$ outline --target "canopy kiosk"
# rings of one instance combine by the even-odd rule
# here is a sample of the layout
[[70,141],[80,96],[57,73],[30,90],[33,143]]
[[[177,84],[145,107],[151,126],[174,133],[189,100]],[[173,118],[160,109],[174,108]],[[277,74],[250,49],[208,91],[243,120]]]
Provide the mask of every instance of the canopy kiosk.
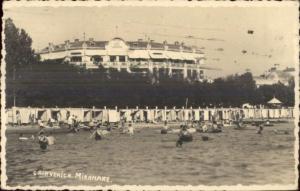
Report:
[[267,102],[268,106],[271,108],[281,108],[282,106],[282,102],[276,98],[275,99],[275,95],[271,100]]

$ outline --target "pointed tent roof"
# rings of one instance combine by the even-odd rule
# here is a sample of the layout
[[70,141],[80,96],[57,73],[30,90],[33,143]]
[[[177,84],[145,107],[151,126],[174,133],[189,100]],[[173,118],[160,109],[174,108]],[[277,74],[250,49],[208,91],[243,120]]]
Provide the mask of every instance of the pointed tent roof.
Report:
[[269,102],[268,100],[268,104],[281,104],[282,102],[276,98],[274,96]]

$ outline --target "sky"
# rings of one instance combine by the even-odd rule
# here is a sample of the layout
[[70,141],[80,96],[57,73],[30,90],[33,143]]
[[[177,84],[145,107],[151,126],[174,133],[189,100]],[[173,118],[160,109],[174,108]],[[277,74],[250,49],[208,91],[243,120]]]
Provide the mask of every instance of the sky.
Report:
[[[205,73],[212,78],[224,76],[236,73],[241,73],[248,69],[255,75],[261,74],[275,64],[279,64],[281,68],[294,67],[297,62],[298,49],[297,44],[298,36],[298,7],[295,3],[294,6],[263,6],[239,7],[235,6],[219,7],[192,7],[124,6],[85,7],[81,6],[71,7],[5,7],[4,12],[4,19],[10,17],[17,27],[25,29],[32,39],[34,49],[39,50],[46,47],[49,42],[60,44],[67,40],[82,39],[85,32],[86,39],[91,38],[98,40],[109,40],[115,37],[120,37],[125,40],[150,39],[159,42],[166,40],[169,44],[178,41],[183,42],[187,45],[195,45],[203,50],[206,58],[205,63],[206,67],[219,68],[220,70],[210,70]],[[249,29],[254,34],[248,34]]]

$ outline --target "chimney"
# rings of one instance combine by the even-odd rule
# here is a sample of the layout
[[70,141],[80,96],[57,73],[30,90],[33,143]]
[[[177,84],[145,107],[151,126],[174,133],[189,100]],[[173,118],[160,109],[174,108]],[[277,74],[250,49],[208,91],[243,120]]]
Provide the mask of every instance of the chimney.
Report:
[[165,40],[163,41],[164,49],[167,50],[168,50],[168,48],[167,41]]
[[181,46],[184,46],[185,45],[184,42],[181,42]]
[[176,40],[174,44],[176,45],[179,45],[179,42],[177,41]]
[[65,42],[65,49],[68,49],[70,46],[69,42],[70,43],[69,39],[68,41],[67,39]]
[[53,51],[54,46],[53,43],[49,42],[49,46],[48,47],[49,51]]
[[150,41],[151,43],[150,39],[147,44],[147,48],[148,50],[151,49],[151,45]]

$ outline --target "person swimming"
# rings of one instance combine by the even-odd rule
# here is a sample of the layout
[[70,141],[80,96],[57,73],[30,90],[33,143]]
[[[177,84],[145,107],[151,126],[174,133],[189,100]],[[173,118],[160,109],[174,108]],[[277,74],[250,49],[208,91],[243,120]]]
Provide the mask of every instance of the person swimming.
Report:
[[263,126],[261,125],[259,125],[259,130],[258,128],[257,134],[262,134],[263,128]]
[[179,137],[176,143],[176,147],[182,147],[183,142],[189,142],[193,140],[193,138],[191,134],[192,133],[189,133],[187,129],[187,125],[181,125],[181,130],[178,135]]
[[273,126],[273,125],[268,119],[264,125],[267,126]]
[[131,123],[129,123],[128,132],[130,136],[133,136],[134,134],[134,129]]
[[101,129],[97,129],[95,132],[95,139],[96,141],[101,140],[102,140],[102,131],[101,133],[102,130]]
[[214,123],[213,121],[212,128],[212,132],[215,133],[222,132],[222,128],[221,125],[220,125],[215,121]]
[[17,139],[22,140],[28,140],[28,137],[24,137],[22,133],[20,135],[19,133],[19,138]]
[[38,124],[40,129],[44,129],[45,127],[45,126],[40,118],[38,121]]
[[161,134],[167,134],[168,130],[167,120],[166,122],[165,120],[163,128],[161,130]]
[[286,130],[278,130],[276,129],[272,131],[276,134],[282,134],[287,135],[290,133]]
[[202,126],[202,132],[207,132],[208,131],[208,127],[206,123],[205,122]]
[[38,136],[39,144],[40,144],[40,148],[44,150],[47,149],[48,145],[48,140],[46,136],[45,136],[43,131],[41,131]]

